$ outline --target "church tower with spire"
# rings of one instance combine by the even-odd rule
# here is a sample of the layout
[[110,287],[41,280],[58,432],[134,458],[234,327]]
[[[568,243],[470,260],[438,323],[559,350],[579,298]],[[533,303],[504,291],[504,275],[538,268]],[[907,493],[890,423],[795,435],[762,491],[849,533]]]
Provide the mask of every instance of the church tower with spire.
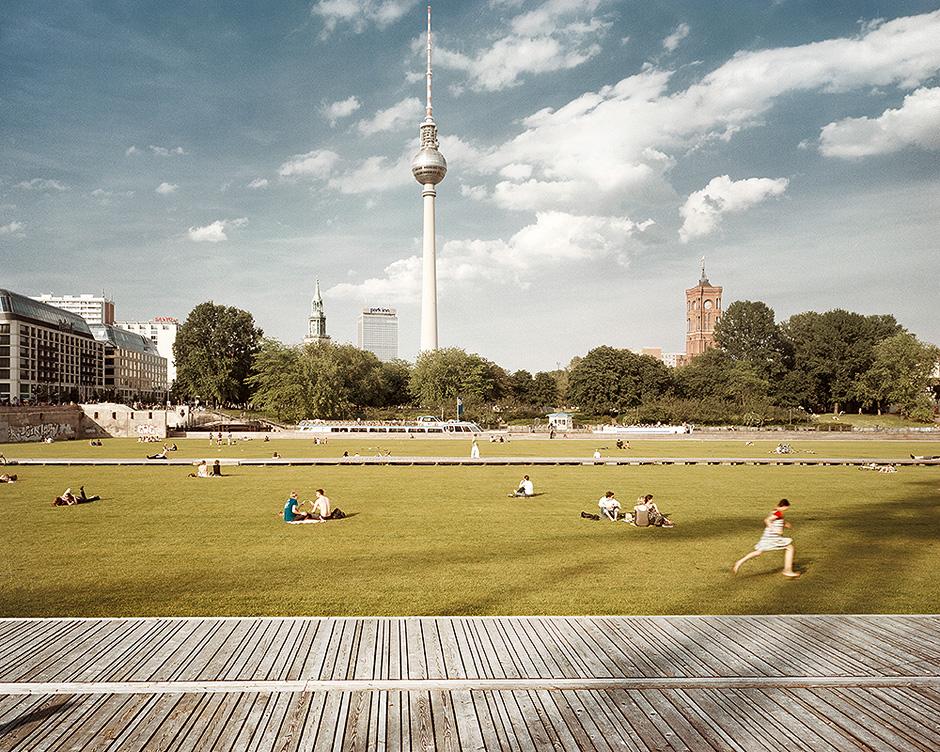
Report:
[[327,335],[326,320],[322,296],[320,290],[319,279],[317,279],[315,289],[314,296],[311,302],[311,312],[308,321],[308,331],[303,340],[304,344],[318,344],[329,340],[331,338]]
[[698,285],[686,290],[687,318],[686,347],[685,362],[717,346],[714,335],[714,329],[721,316],[722,310],[722,287],[712,285],[707,277],[705,269],[705,257],[701,261],[701,275]]

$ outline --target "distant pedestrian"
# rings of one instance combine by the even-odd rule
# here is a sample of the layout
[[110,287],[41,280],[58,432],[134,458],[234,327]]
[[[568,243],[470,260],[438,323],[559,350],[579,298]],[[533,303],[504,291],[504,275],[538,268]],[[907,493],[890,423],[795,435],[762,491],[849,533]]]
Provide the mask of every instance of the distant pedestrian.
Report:
[[735,574],[746,561],[755,558],[768,551],[783,550],[785,553],[783,575],[792,578],[800,577],[800,573],[793,571],[794,546],[791,538],[782,535],[784,529],[792,527],[784,518],[785,511],[789,508],[790,502],[786,499],[781,499],[774,510],[764,519],[765,529],[763,535],[752,551],[736,562],[732,568]]
[[595,450],[593,455],[593,459],[598,460],[602,459],[600,450],[599,448]]
[[476,437],[472,441],[470,457],[472,459],[480,459],[480,451],[478,443]]

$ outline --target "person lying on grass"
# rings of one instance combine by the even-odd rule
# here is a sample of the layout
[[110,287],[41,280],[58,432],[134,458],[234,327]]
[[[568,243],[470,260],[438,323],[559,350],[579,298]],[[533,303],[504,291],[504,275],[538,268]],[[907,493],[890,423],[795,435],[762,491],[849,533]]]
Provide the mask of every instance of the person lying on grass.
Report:
[[598,506],[601,510],[603,516],[612,521],[617,521],[621,506],[613,491],[607,491],[604,496],[599,499]]
[[68,506],[85,503],[88,503],[100,500],[100,496],[96,495],[90,497],[86,495],[84,487],[80,486],[80,493],[78,497],[72,494],[71,488],[67,488],[61,496],[55,498],[51,505],[55,506]]
[[785,553],[783,575],[790,578],[800,577],[800,573],[793,571],[794,546],[791,538],[782,536],[783,530],[792,526],[784,520],[785,511],[789,508],[790,502],[786,499],[781,499],[777,504],[775,509],[764,519],[765,529],[763,535],[752,551],[743,557],[734,564],[732,572],[736,574],[745,562],[759,556],[766,551],[784,550]]
[[530,497],[534,495],[534,486],[528,475],[524,475],[522,480],[519,483],[517,488],[514,492],[509,494],[510,497]]
[[17,481],[18,477],[16,474],[9,474],[3,473],[5,474],[0,474],[0,483],[13,483]]

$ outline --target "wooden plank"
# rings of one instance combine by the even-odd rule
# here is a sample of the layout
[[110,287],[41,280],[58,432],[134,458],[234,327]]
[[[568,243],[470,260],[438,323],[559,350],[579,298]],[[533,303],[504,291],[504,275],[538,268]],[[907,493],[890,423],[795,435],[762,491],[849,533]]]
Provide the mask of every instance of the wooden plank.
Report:
[[435,749],[434,726],[431,710],[431,700],[428,692],[409,692],[407,695],[410,717],[411,750],[424,750],[430,752]]
[[459,690],[450,693],[451,704],[453,708],[459,749],[463,752],[483,752],[486,748],[480,723],[470,690]]
[[346,750],[352,750],[356,752],[364,752],[369,749],[369,725],[371,706],[371,692],[352,692],[350,698],[348,714],[346,718],[344,736],[342,747]]
[[455,715],[449,691],[431,691],[429,694],[434,732],[434,748],[448,752],[460,752],[459,740]]
[[851,710],[846,715],[844,704],[831,698],[822,690],[791,689],[785,693],[800,700],[802,705],[815,715],[837,725],[846,733],[863,744],[874,749],[887,749],[902,752],[917,752],[920,748],[913,745],[893,734],[875,726],[871,726],[854,717]]

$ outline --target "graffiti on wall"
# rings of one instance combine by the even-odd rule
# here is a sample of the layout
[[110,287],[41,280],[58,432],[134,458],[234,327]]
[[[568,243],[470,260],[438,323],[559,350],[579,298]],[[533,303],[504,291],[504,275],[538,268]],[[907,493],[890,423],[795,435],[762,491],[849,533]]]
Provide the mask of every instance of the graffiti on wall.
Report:
[[72,438],[75,434],[73,426],[68,423],[42,423],[37,425],[19,426],[9,426],[8,431],[10,442],[40,442],[49,439]]

